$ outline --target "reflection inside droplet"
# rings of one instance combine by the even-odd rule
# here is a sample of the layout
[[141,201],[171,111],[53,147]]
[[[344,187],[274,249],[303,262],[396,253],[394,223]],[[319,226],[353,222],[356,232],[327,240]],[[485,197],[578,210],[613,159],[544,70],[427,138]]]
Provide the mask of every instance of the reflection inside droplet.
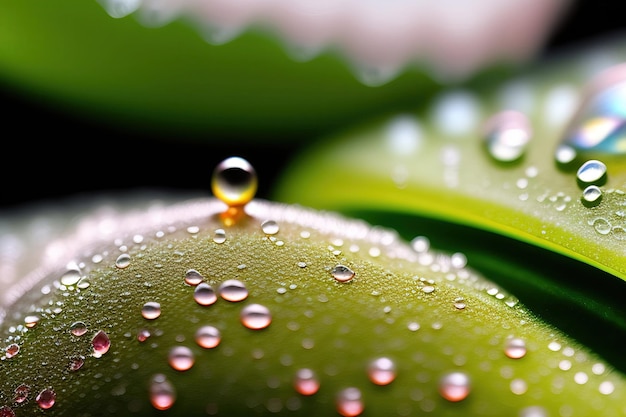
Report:
[[532,133],[529,121],[524,114],[516,111],[503,111],[491,117],[486,123],[484,128],[485,140],[485,146],[490,156],[496,161],[506,163],[517,161],[522,157],[526,150],[527,146],[531,139]]
[[593,158],[626,155],[626,64],[619,64],[600,73],[586,86],[584,98],[580,107],[568,126],[561,143],[571,147],[585,159]]

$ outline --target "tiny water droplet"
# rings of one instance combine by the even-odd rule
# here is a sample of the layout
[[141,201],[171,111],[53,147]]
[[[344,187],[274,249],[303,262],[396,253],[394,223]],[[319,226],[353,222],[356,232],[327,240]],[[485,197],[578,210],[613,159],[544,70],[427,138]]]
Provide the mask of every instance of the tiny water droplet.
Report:
[[580,166],[577,172],[577,180],[580,187],[584,188],[590,185],[595,185],[597,186],[605,184],[607,179],[607,167],[603,162],[596,160],[588,160]]
[[61,284],[67,286],[72,286],[76,284],[80,281],[81,277],[81,271],[77,269],[69,269],[69,270],[65,272],[62,276],[60,280]]
[[111,345],[111,342],[108,335],[104,331],[100,330],[94,335],[91,342],[93,349],[93,353],[95,357],[99,357],[107,353]]
[[79,337],[85,334],[88,330],[87,326],[84,322],[80,321],[79,321],[72,323],[70,327],[70,333],[75,336]]
[[252,200],[257,190],[257,175],[251,164],[246,160],[240,157],[229,157],[217,165],[213,173],[211,185],[213,194],[229,206],[242,206]]
[[531,139],[532,133],[530,124],[526,116],[522,112],[506,110],[496,114],[487,120],[484,128],[485,136],[485,143],[488,153],[496,162],[509,163],[517,161],[523,156]]
[[68,369],[73,372],[79,370],[84,365],[85,361],[85,357],[81,355],[76,355],[69,358]]
[[267,327],[271,324],[272,320],[271,314],[270,310],[266,307],[262,305],[258,304],[251,304],[244,307],[241,312],[240,317],[242,324],[246,327],[250,329],[257,330],[262,329]]
[[16,356],[19,352],[20,351],[20,347],[17,343],[12,343],[5,348],[5,354],[6,358],[12,358]]
[[467,305],[464,299],[465,298],[459,297],[455,299],[453,304],[456,309],[458,310],[462,310],[466,308]]
[[506,356],[513,359],[517,359],[521,358],[525,356],[527,351],[526,345],[524,340],[520,338],[512,337],[514,338],[509,338],[506,342],[504,351]]
[[338,413],[344,417],[355,417],[363,413],[364,409],[364,405],[361,392],[357,387],[350,387],[342,390],[338,393],[336,404]]
[[13,410],[13,409],[8,406],[1,406],[0,409],[0,417],[14,417],[16,416],[14,411]]
[[221,297],[225,300],[233,302],[237,302],[242,301],[248,297],[248,291],[244,283],[238,280],[234,279],[230,279],[225,281],[219,286],[218,291]]
[[262,229],[265,234],[269,235],[273,235],[277,234],[279,230],[279,226],[277,222],[273,220],[267,220],[262,223]]
[[153,320],[157,318],[161,315],[161,308],[160,303],[151,301],[147,302],[142,306],[141,313],[144,318],[148,320]]
[[150,331],[146,329],[142,329],[138,331],[137,336],[137,340],[140,342],[145,342],[151,335]]
[[166,377],[164,374],[156,374],[151,378],[149,390],[150,394],[150,401],[153,407],[158,410],[166,410],[170,408],[174,405],[176,398],[176,393],[174,387]]
[[297,371],[294,380],[294,387],[297,392],[302,395],[308,396],[313,395],[317,393],[320,387],[320,383],[318,378],[314,371],[308,368],[302,368]]
[[221,340],[221,335],[220,331],[215,326],[206,325],[197,329],[195,336],[195,340],[198,345],[203,348],[207,349],[211,349],[216,347],[220,344]]
[[55,403],[56,399],[56,395],[55,391],[51,388],[46,388],[39,393],[36,397],[36,401],[41,409],[50,409]]
[[390,358],[386,357],[381,357],[375,359],[371,361],[368,367],[368,376],[371,382],[377,385],[387,385],[394,381],[396,377],[396,366],[394,362]]
[[355,274],[349,267],[342,265],[338,265],[333,268],[331,272],[333,277],[336,281],[344,283],[350,281],[354,278]]
[[205,282],[202,282],[195,287],[193,297],[196,302],[200,305],[206,306],[214,304],[217,300],[217,296],[212,286]]
[[117,259],[116,258],[115,266],[120,269],[122,269],[126,268],[130,265],[131,259],[130,255],[125,253],[119,255]]
[[204,281],[204,277],[197,271],[193,269],[189,269],[186,273],[184,279],[186,284],[190,285],[191,286],[196,286],[202,282]]
[[19,404],[23,403],[28,400],[28,396],[30,395],[30,386],[29,386],[25,384],[20,384],[14,391],[13,401]]
[[470,394],[470,380],[466,373],[457,371],[446,374],[442,377],[439,384],[439,394],[445,399],[452,402],[456,402],[464,400]]
[[226,240],[226,234],[224,229],[216,229],[214,233],[213,240],[215,243],[220,244],[224,243]]
[[170,351],[168,357],[169,363],[172,368],[179,371],[185,371],[190,369],[194,365],[195,359],[193,353],[189,347],[183,346],[174,346]]
[[34,315],[30,315],[25,317],[24,321],[27,328],[31,328],[35,327],[38,323],[40,319],[38,316]]
[[602,190],[598,186],[594,185],[589,185],[584,189],[581,197],[581,201],[585,207],[594,207],[599,205],[602,199],[603,195]]

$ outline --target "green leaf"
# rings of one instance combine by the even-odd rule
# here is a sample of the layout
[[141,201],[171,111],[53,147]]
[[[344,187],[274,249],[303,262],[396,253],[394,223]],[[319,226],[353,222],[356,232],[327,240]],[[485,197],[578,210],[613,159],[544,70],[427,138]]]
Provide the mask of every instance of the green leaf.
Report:
[[[445,92],[426,110],[414,109],[381,117],[313,144],[288,166],[275,188],[274,198],[286,202],[295,202],[320,209],[335,210],[398,229],[406,240],[425,233],[439,247],[466,252],[471,263],[498,283],[510,289],[537,313],[585,341],[626,370],[619,347],[626,341],[626,314],[621,297],[626,277],[626,157],[618,139],[613,150],[580,150],[573,166],[563,166],[555,161],[555,151],[562,142],[573,116],[572,97],[583,98],[590,79],[606,66],[624,59],[623,41],[579,51],[542,64],[525,77],[502,84],[487,84],[473,90],[459,89]],[[533,134],[521,159],[508,162],[496,161],[486,149],[484,128],[489,118],[502,110],[519,110],[527,115]],[[589,207],[581,201],[583,190],[576,176],[578,165],[593,157],[606,163],[608,178],[600,187],[604,197],[597,206]],[[598,61],[598,55],[610,58],[605,61]]]
[[[10,290],[14,298],[0,327],[4,351],[0,367],[0,411],[5,415],[89,416],[176,415],[408,415],[428,413],[439,416],[557,415],[565,411],[576,417],[602,412],[606,416],[623,416],[626,378],[594,353],[535,316],[511,294],[465,265],[462,255],[449,256],[431,248],[413,249],[393,231],[331,213],[257,200],[246,205],[246,216],[227,227],[223,203],[214,199],[198,199],[127,213],[97,213],[93,221],[86,221],[68,241],[78,243],[73,253],[58,257],[54,265],[42,265]],[[270,320],[256,328],[246,326],[245,309],[258,304],[269,308]],[[301,369],[312,370],[320,390],[306,394],[294,385]],[[197,330],[210,325],[219,331],[219,344],[204,347],[197,343]],[[247,289],[243,300],[229,299],[219,287],[229,280],[236,280]],[[383,357],[382,370],[391,369],[392,379],[385,382],[371,373],[372,361]],[[347,388],[359,391],[351,412],[339,406],[341,397]],[[190,272],[203,282],[207,303],[193,299],[201,284],[184,280]],[[111,341],[102,352],[94,351],[95,345]],[[453,374],[459,385],[443,383]],[[172,361],[173,348],[183,353]],[[334,278],[336,268],[345,275]]]

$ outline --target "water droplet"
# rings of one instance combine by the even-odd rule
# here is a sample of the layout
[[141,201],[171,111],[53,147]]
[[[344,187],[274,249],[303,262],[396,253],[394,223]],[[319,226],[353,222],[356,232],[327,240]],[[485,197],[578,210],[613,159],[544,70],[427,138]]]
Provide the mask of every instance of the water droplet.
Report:
[[527,351],[526,345],[524,340],[520,338],[509,338],[506,342],[504,351],[506,356],[513,359],[517,359],[521,358],[525,356]]
[[215,232],[213,239],[214,242],[220,244],[224,243],[226,240],[226,234],[224,230],[225,229],[216,229]]
[[548,414],[547,410],[540,406],[529,406],[522,409],[519,414],[519,417],[548,417]]
[[218,164],[213,173],[211,185],[213,194],[229,206],[233,207],[242,206],[252,200],[257,190],[257,175],[251,164],[246,160],[240,157],[230,157]]
[[348,267],[343,265],[338,265],[333,268],[331,272],[334,279],[338,281],[343,283],[351,281],[355,277],[355,272]]
[[371,382],[377,385],[387,385],[394,381],[396,377],[396,367],[394,362],[390,358],[386,357],[382,357],[372,360],[368,367],[368,376]]
[[344,417],[355,417],[361,414],[364,410],[364,405],[361,392],[358,388],[350,387],[340,391],[338,395],[336,404],[338,413]]
[[95,357],[99,357],[107,353],[111,345],[111,342],[108,335],[104,331],[100,330],[94,335],[91,342],[93,349],[93,354]]
[[129,254],[123,253],[124,254],[119,255],[117,259],[116,260],[115,265],[117,268],[122,269],[127,268],[130,264],[131,258]]
[[580,166],[577,172],[577,181],[580,187],[584,188],[590,185],[605,185],[607,178],[607,167],[603,162],[596,160],[588,160]]
[[36,326],[40,319],[38,316],[34,315],[30,315],[25,317],[24,321],[27,328],[32,328]]
[[439,394],[445,399],[452,402],[456,402],[464,400],[470,394],[470,379],[465,373],[456,371],[458,372],[452,372],[445,375],[441,378],[439,385]]
[[176,346],[171,349],[168,356],[170,366],[174,369],[180,371],[185,371],[190,369],[194,365],[195,359],[193,353],[189,347],[183,346]]
[[255,330],[262,329],[267,327],[271,324],[272,320],[271,314],[270,310],[266,307],[262,305],[258,304],[250,304],[243,308],[241,312],[240,318],[243,325],[248,328]]
[[202,282],[204,281],[204,277],[197,271],[193,269],[191,269],[186,272],[185,277],[184,279],[186,284],[192,286],[196,286]]
[[577,153],[575,149],[570,146],[561,144],[557,147],[554,158],[556,163],[558,167],[564,170],[568,170],[573,167],[577,158]]
[[196,302],[200,305],[206,306],[214,304],[217,300],[217,296],[213,288],[207,282],[202,282],[195,287],[193,297]]
[[454,306],[457,310],[461,310],[465,309],[467,305],[464,299],[465,298],[459,297],[455,299],[453,304]]
[[153,320],[157,318],[161,315],[161,308],[160,303],[151,301],[147,302],[142,306],[141,313],[144,318],[148,320]]
[[277,234],[279,230],[279,226],[277,222],[273,220],[267,220],[262,223],[262,229],[265,234],[269,235],[273,235]]
[[612,226],[610,222],[603,218],[597,218],[592,221],[592,225],[594,229],[598,234],[605,235],[609,234],[611,230]]
[[594,207],[600,204],[603,196],[602,190],[598,186],[594,185],[590,185],[584,189],[582,194],[581,201],[585,207]]
[[69,269],[69,270],[65,272],[62,276],[60,280],[61,284],[67,286],[72,286],[76,284],[80,281],[81,277],[81,271],[77,269]]
[[81,355],[76,355],[69,358],[68,369],[73,372],[78,370],[84,365],[85,361],[85,357]]
[[166,410],[170,408],[174,405],[176,398],[176,393],[174,387],[163,374],[157,374],[152,377],[149,390],[150,394],[150,401],[153,407],[158,410]]
[[146,329],[142,329],[138,331],[137,336],[137,340],[140,342],[145,342],[151,335],[150,331]]
[[13,409],[8,406],[1,406],[0,409],[0,417],[14,417],[16,416],[14,411],[13,410]]
[[20,351],[20,347],[17,343],[12,343],[5,348],[5,354],[6,358],[12,358],[16,356],[19,352]]
[[87,326],[84,322],[80,321],[78,321],[71,324],[70,329],[70,333],[75,336],[79,337],[85,334],[88,330]]
[[507,110],[496,114],[488,119],[484,127],[485,141],[485,145],[489,155],[498,162],[507,163],[518,161],[523,156],[532,137],[532,132],[529,121],[523,113],[517,111]]
[[561,143],[571,146],[586,157],[597,157],[626,155],[625,139],[626,119],[626,109],[623,104],[626,99],[626,65],[620,64],[606,69],[591,80],[584,90],[584,96],[579,109],[570,122]]
[[296,391],[302,395],[308,396],[317,393],[320,387],[320,383],[318,378],[314,371],[308,368],[302,368],[297,371],[294,380],[294,387]]
[[221,341],[221,335],[220,331],[215,326],[206,325],[197,329],[195,336],[195,340],[198,345],[203,348],[207,349],[211,349],[217,347]]
[[55,403],[56,399],[56,395],[55,391],[51,388],[46,388],[39,393],[36,397],[36,401],[41,409],[50,409]]
[[30,388],[28,385],[24,384],[20,384],[14,391],[13,401],[18,404],[24,403],[24,402],[28,400],[28,396],[30,395]]
[[248,291],[244,283],[238,280],[234,279],[230,279],[223,282],[220,286],[218,290],[219,294],[225,300],[233,302],[238,302],[246,299],[248,295]]
[[613,393],[615,388],[614,384],[612,382],[608,381],[603,381],[599,386],[599,392],[604,395],[609,395]]

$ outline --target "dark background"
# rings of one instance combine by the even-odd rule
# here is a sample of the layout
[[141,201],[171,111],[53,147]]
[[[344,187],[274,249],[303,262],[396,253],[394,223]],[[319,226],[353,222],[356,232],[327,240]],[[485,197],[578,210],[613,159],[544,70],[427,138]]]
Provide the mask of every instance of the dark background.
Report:
[[[182,190],[209,190],[210,174],[216,163],[225,157],[235,154],[248,158],[260,173],[259,197],[268,197],[270,184],[286,162],[306,141],[275,140],[268,143],[246,143],[245,147],[235,146],[232,140],[222,142],[214,140],[210,143],[156,135],[145,135],[118,130],[96,122],[77,119],[68,114],[59,113],[5,88],[0,88],[0,95],[3,144],[0,173],[2,184],[0,208],[16,208],[33,203],[70,197],[88,192],[124,191],[140,188],[160,188]],[[595,0],[576,2],[551,36],[544,53],[549,55],[552,51],[612,34],[626,28],[625,7],[615,0]],[[150,161],[133,161],[133,149],[143,149],[149,147]],[[116,150],[128,149],[124,156],[116,156]],[[108,165],[118,169],[99,169]],[[155,169],[147,169],[151,161]],[[99,139],[106,139],[105,146]]]

